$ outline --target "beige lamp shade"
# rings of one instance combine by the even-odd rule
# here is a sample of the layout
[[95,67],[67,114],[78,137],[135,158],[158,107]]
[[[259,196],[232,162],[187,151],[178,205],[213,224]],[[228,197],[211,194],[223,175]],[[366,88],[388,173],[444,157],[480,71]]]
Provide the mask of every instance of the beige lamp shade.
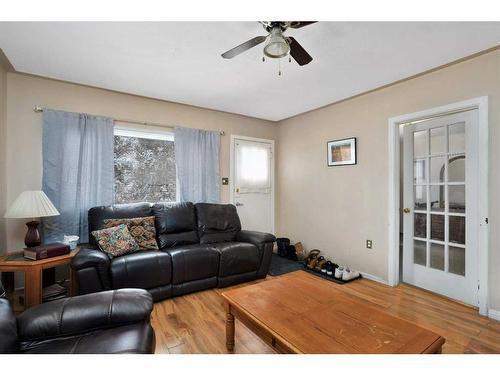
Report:
[[61,215],[43,191],[23,191],[12,204],[4,216],[6,218],[34,218]]

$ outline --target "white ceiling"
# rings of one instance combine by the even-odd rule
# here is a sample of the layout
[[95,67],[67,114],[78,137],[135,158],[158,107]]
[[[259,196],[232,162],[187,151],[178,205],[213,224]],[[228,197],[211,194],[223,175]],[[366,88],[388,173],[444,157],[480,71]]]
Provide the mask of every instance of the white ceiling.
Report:
[[0,25],[0,46],[17,71],[109,89],[276,121],[296,115],[425,71],[500,44],[500,23],[375,23],[321,22],[296,30],[289,30],[286,34],[296,38],[313,57],[311,64],[301,67],[282,58],[282,76],[278,77],[278,60],[262,62],[262,45],[230,60],[221,59],[221,53],[253,37],[266,34],[261,25],[256,22],[72,23],[2,23]]

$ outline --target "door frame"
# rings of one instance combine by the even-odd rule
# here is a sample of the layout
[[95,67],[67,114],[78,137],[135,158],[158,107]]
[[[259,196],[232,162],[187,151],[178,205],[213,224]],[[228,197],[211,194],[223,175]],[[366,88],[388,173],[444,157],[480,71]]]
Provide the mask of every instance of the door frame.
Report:
[[271,145],[271,182],[272,186],[271,191],[272,219],[271,221],[272,225],[272,234],[275,234],[275,217],[276,213],[275,206],[275,141],[271,139],[260,138],[231,134],[230,139],[230,174],[229,178],[230,196],[230,203],[234,205],[234,192],[235,164],[234,160],[235,140],[238,139],[266,143]]
[[478,159],[479,165],[484,166],[479,170],[478,193],[478,213],[479,217],[477,230],[478,246],[478,305],[480,314],[487,316],[489,307],[488,294],[489,235],[488,220],[488,95],[467,100],[390,118],[388,122],[388,165],[389,169],[388,180],[389,184],[388,195],[388,212],[389,216],[388,237],[388,285],[393,286],[399,285],[399,278],[400,256],[399,252],[400,236],[400,162],[401,158],[400,141],[400,125],[405,123],[432,118],[467,110],[478,109]]

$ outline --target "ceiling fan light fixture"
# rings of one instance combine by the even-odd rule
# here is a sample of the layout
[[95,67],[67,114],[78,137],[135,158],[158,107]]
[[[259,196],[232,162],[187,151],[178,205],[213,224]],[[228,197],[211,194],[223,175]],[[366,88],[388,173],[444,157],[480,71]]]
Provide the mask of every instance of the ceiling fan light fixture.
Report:
[[264,48],[264,54],[271,58],[280,58],[285,56],[289,53],[290,49],[289,45],[283,36],[281,31],[279,27],[274,27],[270,34],[269,40],[267,44]]

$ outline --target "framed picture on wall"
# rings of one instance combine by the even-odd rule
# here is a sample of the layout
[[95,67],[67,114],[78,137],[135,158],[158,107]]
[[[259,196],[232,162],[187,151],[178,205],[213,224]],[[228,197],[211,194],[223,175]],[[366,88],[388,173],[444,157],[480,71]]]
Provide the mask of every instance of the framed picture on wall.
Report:
[[343,139],[339,140],[335,140],[327,142],[327,160],[328,166],[354,165],[357,163],[356,144],[356,138],[354,137],[352,138]]

